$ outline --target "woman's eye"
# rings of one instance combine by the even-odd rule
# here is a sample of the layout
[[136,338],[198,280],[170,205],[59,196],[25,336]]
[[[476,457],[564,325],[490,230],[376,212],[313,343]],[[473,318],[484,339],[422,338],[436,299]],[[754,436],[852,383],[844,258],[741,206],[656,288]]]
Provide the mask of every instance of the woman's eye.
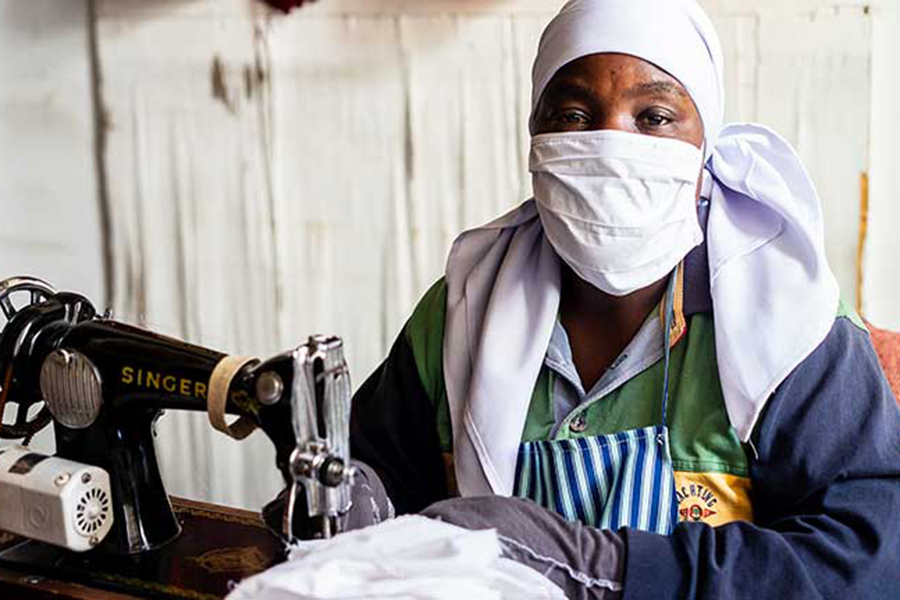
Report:
[[564,111],[560,111],[552,115],[552,121],[568,126],[582,126],[590,124],[590,117],[584,112],[580,110],[566,110]]
[[646,111],[639,116],[639,122],[642,126],[650,128],[660,128],[669,125],[674,121],[673,117],[665,112],[657,110],[649,110],[651,111]]

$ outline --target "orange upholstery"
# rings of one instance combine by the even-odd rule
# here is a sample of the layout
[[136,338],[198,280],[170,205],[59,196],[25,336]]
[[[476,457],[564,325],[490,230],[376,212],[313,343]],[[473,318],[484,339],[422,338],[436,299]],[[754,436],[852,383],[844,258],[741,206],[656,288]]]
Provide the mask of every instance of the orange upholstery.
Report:
[[895,396],[900,404],[900,333],[896,333],[879,329],[867,323],[875,349]]

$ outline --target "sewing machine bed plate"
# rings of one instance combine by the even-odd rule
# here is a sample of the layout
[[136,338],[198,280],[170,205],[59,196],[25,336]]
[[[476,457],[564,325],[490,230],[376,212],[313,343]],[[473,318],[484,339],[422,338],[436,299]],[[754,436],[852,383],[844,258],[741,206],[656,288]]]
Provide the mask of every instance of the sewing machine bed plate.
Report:
[[[222,598],[228,593],[230,584],[264,570],[283,559],[282,544],[265,526],[257,513],[173,498],[173,506],[184,530],[177,540],[160,550],[138,557],[114,558],[77,555],[43,544],[19,539],[5,542],[0,537],[0,598],[30,597],[41,588],[41,582],[73,582],[89,589],[108,590],[134,598],[209,600]],[[15,588],[8,575],[12,572],[21,573],[30,577],[20,581]],[[93,597],[69,594],[70,598]],[[52,594],[56,598],[68,596]]]

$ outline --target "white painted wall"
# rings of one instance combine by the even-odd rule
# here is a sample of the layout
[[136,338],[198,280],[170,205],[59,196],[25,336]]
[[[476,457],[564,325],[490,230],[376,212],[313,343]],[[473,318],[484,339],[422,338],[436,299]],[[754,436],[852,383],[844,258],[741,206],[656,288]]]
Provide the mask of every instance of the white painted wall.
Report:
[[[264,355],[282,350],[319,331],[345,336],[353,376],[359,384],[383,356],[422,291],[440,274],[450,242],[461,229],[483,222],[527,198],[530,186],[525,163],[531,63],[540,31],[560,2],[549,0],[322,0],[289,16],[274,16],[251,0],[96,0],[99,101],[103,118],[112,256],[110,301],[119,317],[229,352]],[[819,187],[826,210],[830,256],[849,300],[854,297],[860,174],[873,164],[873,219],[866,292],[872,315],[900,325],[900,317],[889,300],[890,286],[878,282],[898,253],[890,225],[900,223],[893,197],[900,188],[891,161],[900,154],[890,113],[900,94],[890,60],[900,28],[892,0],[867,11],[862,0],[704,0],[720,30],[727,57],[728,117],[771,124],[795,144]],[[100,251],[85,2],[0,0],[0,203],[0,271],[27,269],[93,295],[101,290]],[[171,493],[258,508],[278,490],[270,446],[261,433],[241,444],[212,433],[203,415],[170,414],[161,421],[159,447]],[[34,166],[47,161],[60,165],[49,178]],[[13,196],[31,199],[20,207],[5,200]]]
[[0,183],[0,278],[13,274],[36,274],[63,288],[77,290],[104,304],[97,185],[94,155],[94,114],[92,106],[87,2],[83,0],[0,0]]
[[[98,196],[94,154],[94,116],[91,93],[88,12],[86,0],[0,0],[0,279],[13,275],[28,274],[42,277],[60,288],[81,292],[101,306],[105,305]],[[52,451],[52,436],[48,428],[35,441],[36,449]]]
[[895,0],[878,0],[873,7],[874,22],[873,41],[873,77],[871,123],[871,206],[869,218],[869,235],[865,257],[865,313],[872,323],[900,331],[900,226],[900,120],[895,116],[900,103],[900,3]]

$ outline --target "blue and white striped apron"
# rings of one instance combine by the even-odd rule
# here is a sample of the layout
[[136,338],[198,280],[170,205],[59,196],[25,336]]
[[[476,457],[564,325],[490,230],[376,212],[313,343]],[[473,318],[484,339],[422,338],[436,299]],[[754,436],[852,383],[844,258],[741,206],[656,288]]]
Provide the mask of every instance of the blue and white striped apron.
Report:
[[560,440],[541,440],[522,443],[519,450],[514,495],[530,499],[570,520],[577,520],[594,527],[615,530],[626,527],[664,534],[670,534],[677,523],[677,504],[666,417],[668,394],[670,351],[669,337],[673,321],[676,268],[666,294],[665,323],[663,331],[665,364],[661,424],[602,436]]

